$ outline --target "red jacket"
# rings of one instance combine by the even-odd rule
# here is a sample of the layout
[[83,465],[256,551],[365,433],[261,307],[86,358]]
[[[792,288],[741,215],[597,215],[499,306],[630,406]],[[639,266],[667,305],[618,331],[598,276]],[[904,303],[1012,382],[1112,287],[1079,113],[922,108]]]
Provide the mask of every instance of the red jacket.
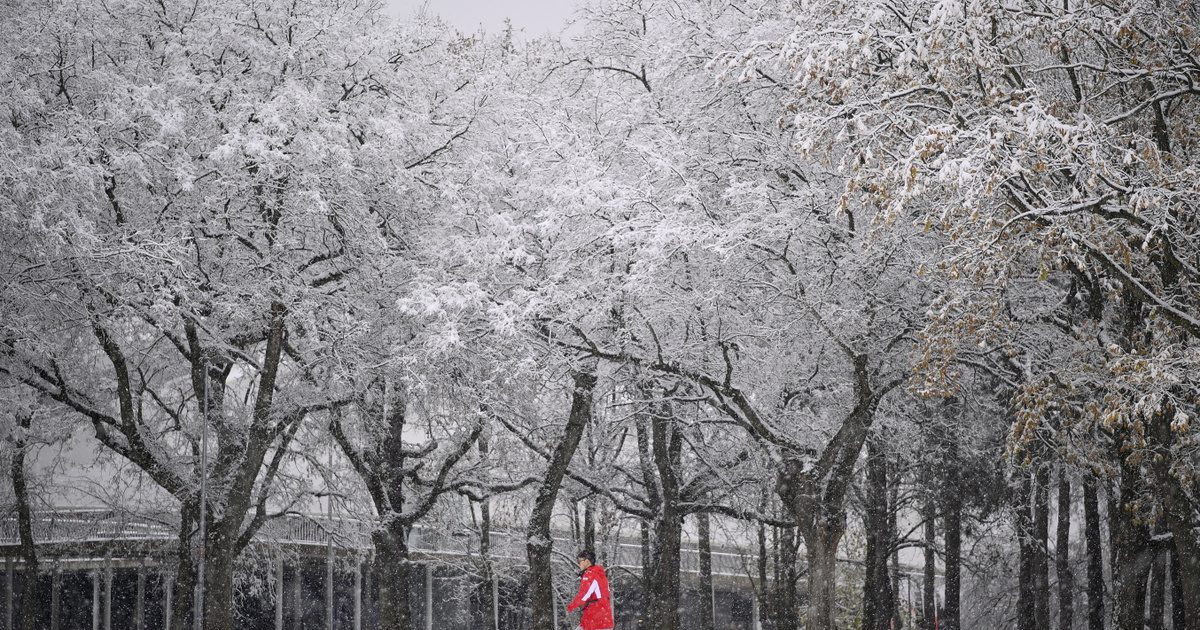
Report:
[[608,630],[614,628],[613,614],[609,586],[606,574],[602,566],[593,565],[582,571],[579,591],[567,608],[570,613],[577,608],[584,607],[580,625],[583,630]]

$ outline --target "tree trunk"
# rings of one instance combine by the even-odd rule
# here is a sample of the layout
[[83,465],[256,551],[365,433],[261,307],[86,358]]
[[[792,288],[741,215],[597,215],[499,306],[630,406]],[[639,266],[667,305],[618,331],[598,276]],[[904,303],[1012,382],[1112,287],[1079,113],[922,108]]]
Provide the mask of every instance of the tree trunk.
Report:
[[710,519],[709,514],[701,512],[696,515],[698,535],[699,573],[700,591],[700,630],[714,630],[715,622],[715,610],[711,544]]
[[652,564],[652,545],[650,525],[645,519],[639,519],[639,534],[641,558],[641,581],[640,614],[638,620],[638,630],[653,630],[648,617],[650,610],[649,603],[653,587],[652,582],[653,577]]
[[648,618],[650,627],[660,630],[680,630],[679,608],[680,592],[680,563],[682,526],[678,512],[672,509],[664,509],[654,524],[655,534],[652,549],[652,582],[648,600],[649,613]]
[[[411,448],[405,445],[407,408],[402,396],[393,397],[386,376],[381,383],[381,405],[369,399],[359,400],[359,406],[366,414],[383,418],[386,429],[361,450],[353,444],[341,424],[340,414],[335,411],[331,416],[329,427],[331,435],[365,486],[379,517],[373,537],[376,554],[375,576],[381,593],[380,630],[409,630],[412,624],[412,616],[408,600],[409,586],[414,574],[407,543],[413,524],[425,517],[442,494],[448,491],[447,479],[452,469],[471,449],[482,433],[483,424],[475,424],[454,448],[441,451],[444,455],[432,468],[436,471],[429,482],[406,484],[406,477],[426,462],[431,453],[438,451],[436,441],[430,441],[420,448]],[[486,459],[487,441],[480,445],[481,460]],[[425,486],[425,493],[414,492],[414,486]],[[490,525],[484,525],[484,541]],[[415,459],[419,461],[415,466],[408,462]]]
[[757,560],[758,583],[757,594],[759,601],[760,619],[765,630],[775,630],[774,617],[772,612],[774,599],[771,595],[770,584],[768,577],[768,551],[766,531],[766,525],[759,521],[757,529],[758,555]]
[[1132,510],[1126,508],[1133,500],[1136,494],[1138,471],[1131,469],[1127,463],[1122,462],[1119,498],[1110,501],[1109,513],[1112,544],[1112,567],[1115,617],[1117,630],[1143,630],[1144,626],[1146,591],[1146,582],[1151,563],[1151,553],[1147,528],[1135,520]]
[[596,381],[594,374],[575,371],[572,375],[574,386],[571,409],[562,437],[553,451],[545,477],[536,497],[526,532],[526,548],[529,567],[529,593],[531,608],[531,630],[553,630],[554,608],[555,604],[552,582],[552,542],[550,524],[557,497],[570,462],[573,457],[591,413],[593,392]]
[[1148,616],[1146,624],[1146,630],[1166,630],[1164,625],[1167,581],[1167,573],[1164,554],[1160,552],[1155,552],[1150,573]]
[[[256,508],[265,511],[265,502],[255,505],[255,491],[262,492],[272,483],[282,457],[307,411],[297,413],[282,420],[273,413],[273,403],[284,344],[286,308],[281,302],[272,302],[269,314],[270,322],[248,425],[243,432],[230,432],[224,403],[227,384],[234,363],[221,358],[220,353],[202,345],[194,327],[186,323],[191,354],[191,387],[197,398],[193,401],[200,421],[213,428],[215,453],[206,470],[196,466],[195,475],[200,482],[217,481],[211,487],[222,495],[207,497],[207,505],[201,505],[200,489],[185,486],[173,492],[181,504],[181,526],[178,552],[179,576],[175,617],[182,620],[178,628],[189,628],[194,617],[196,581],[200,562],[204,570],[202,612],[204,630],[234,630],[235,602],[233,588],[236,559],[263,520],[255,518],[243,533],[243,527]],[[133,429],[125,437],[137,442],[138,425],[129,396],[129,370],[117,344],[106,334],[99,337],[117,373],[117,394],[122,408],[121,415]],[[138,464],[152,476],[163,464],[150,458]],[[206,525],[204,539],[200,540],[198,524],[202,509]],[[213,505],[224,505],[219,519],[214,518]],[[204,452],[194,451],[197,462],[204,461]],[[277,454],[268,462],[266,455],[272,449]]]
[[935,588],[936,574],[936,505],[932,499],[927,499],[924,510],[923,580],[922,587],[922,627],[926,630],[934,630],[936,614]]
[[407,529],[401,524],[394,522],[385,528],[373,534],[373,539],[375,550],[375,567],[379,590],[380,622],[380,630],[410,630],[412,626],[412,613],[409,599],[410,583],[413,567],[409,559],[409,550],[407,546]]
[[1035,544],[1034,527],[1032,512],[1034,485],[1031,480],[1031,473],[1027,470],[1019,470],[1020,482],[1016,495],[1016,530],[1018,541],[1019,563],[1017,615],[1017,630],[1042,630],[1037,628],[1035,595],[1033,591],[1036,578]]
[[1173,546],[1170,550],[1170,565],[1172,613],[1172,630],[1187,630],[1186,619],[1186,606],[1182,586],[1182,578],[1180,574],[1180,566],[1177,552]]
[[668,403],[652,415],[651,422],[653,460],[658,482],[657,510],[654,522],[654,539],[652,547],[652,589],[649,603],[651,627],[657,630],[679,630],[680,570],[683,514],[680,504],[680,484],[679,475],[683,440],[676,430],[673,411]]
[[[495,576],[492,558],[490,553],[491,515],[490,497],[485,494],[480,502],[480,555],[481,559],[480,576],[480,600],[483,606],[483,629],[488,630],[497,630],[498,620],[496,613],[498,604],[496,600],[497,593],[492,589]],[[489,441],[481,436],[477,446],[481,461],[487,463],[489,451]]]
[[[876,563],[876,557],[882,550],[878,549],[877,535],[872,533],[870,522],[870,517],[865,515],[864,529],[866,530],[866,541],[864,553],[864,576],[862,600],[862,617],[861,626],[862,630],[873,630],[878,627],[877,615],[876,584],[877,577],[875,569]],[[883,551],[886,563],[887,553]]]
[[776,629],[781,630],[795,630],[799,627],[798,604],[798,575],[797,571],[798,557],[798,542],[795,528],[786,527],[779,530],[780,549],[778,557],[779,577],[776,594],[777,606],[777,614]]
[[1034,515],[1034,594],[1036,622],[1038,628],[1049,629],[1051,624],[1050,611],[1049,550],[1049,490],[1050,472],[1049,467],[1043,464],[1038,469],[1034,477],[1035,486]]
[[596,536],[594,506],[594,497],[590,497],[583,498],[583,504],[584,520],[582,541],[585,549],[596,551]]
[[176,571],[172,607],[172,628],[191,629],[193,625],[195,604],[195,588],[197,579],[196,564],[194,557],[193,544],[198,533],[198,495],[192,500],[183,502],[181,506],[181,515],[179,541],[176,551]]
[[[642,566],[641,576],[642,580],[641,607],[638,623],[639,630],[655,630],[652,619],[654,611],[653,601],[655,596],[653,549],[655,543],[651,529],[651,523],[646,519],[639,519]],[[652,429],[644,416],[638,418],[636,424],[636,436],[640,469],[647,494],[648,504],[652,512],[657,512],[661,498],[655,467],[653,462],[654,458],[652,450]]]
[[1196,539],[1194,512],[1191,500],[1178,477],[1172,471],[1174,435],[1169,424],[1174,415],[1174,409],[1168,406],[1150,420],[1151,436],[1156,444],[1152,467],[1158,492],[1163,506],[1163,519],[1171,535],[1173,547],[1180,566],[1180,586],[1183,592],[1184,614],[1195,625],[1200,616],[1200,542]]
[[26,452],[29,444],[28,433],[31,429],[32,413],[17,413],[18,437],[14,440],[10,468],[13,492],[16,504],[19,545],[19,554],[23,561],[23,584],[20,613],[20,630],[35,630],[35,612],[41,596],[39,592],[39,561],[33,533],[33,519],[25,468]]
[[836,630],[837,624],[837,548],[846,526],[845,496],[855,476],[854,469],[868,436],[880,396],[900,381],[895,382],[882,392],[872,391],[867,354],[856,354],[850,357],[854,372],[855,405],[834,436],[824,447],[820,455],[807,471],[800,458],[808,455],[793,452],[786,455],[776,478],[776,490],[792,520],[798,524],[803,537],[809,564],[808,630]]
[[945,547],[945,585],[945,598],[941,629],[948,630],[960,630],[961,620],[961,552],[963,489],[961,484],[962,476],[962,463],[960,459],[957,429],[955,425],[945,432],[945,443],[947,451],[946,460],[945,489],[943,503]]
[[893,617],[893,626],[889,630],[903,630],[904,615],[899,614],[900,604],[900,580],[901,572],[899,534],[897,521],[899,512],[898,508],[900,501],[899,494],[901,481],[898,477],[901,473],[893,466],[892,484],[890,484],[889,499],[888,521],[887,536],[888,543],[892,550],[891,559],[891,589],[893,602],[896,602],[896,611]]
[[1104,613],[1104,585],[1101,530],[1096,480],[1089,476],[1084,478],[1084,531],[1087,560],[1088,630],[1105,630]]
[[941,628],[945,630],[960,630],[961,557],[962,511],[961,489],[957,483],[957,461],[955,460],[953,472],[944,508],[945,548],[945,602]]
[[1058,492],[1056,532],[1056,571],[1058,582],[1059,612],[1059,630],[1072,630],[1074,617],[1073,597],[1074,593],[1074,580],[1069,555],[1071,510],[1070,482],[1065,468],[1060,468]]
[[868,439],[867,447],[866,502],[864,513],[866,542],[864,592],[863,597],[863,630],[889,630],[896,609],[888,567],[890,543],[887,466],[886,456],[879,435]]
[[[204,585],[201,606],[205,630],[230,630],[235,627],[234,617],[233,571],[240,551],[236,535],[231,538],[223,533],[226,523],[234,520],[239,530],[249,511],[249,504],[234,501],[224,515],[225,521],[216,521],[211,507],[214,498],[209,497],[209,508],[205,516],[205,533],[202,539],[200,531],[201,490],[196,486],[191,493],[180,500],[181,519],[176,557],[177,569],[172,606],[172,628],[191,628],[195,624],[197,587],[201,564],[204,569]],[[213,370],[211,365],[197,363],[193,377],[193,388],[201,398],[207,396],[218,401],[224,397],[224,385],[216,379],[208,380],[203,377],[204,369]],[[222,416],[221,405],[215,401],[210,409],[201,408],[201,419],[206,411],[211,417]],[[216,459],[229,458],[232,447],[219,444]],[[243,471],[226,469],[226,475],[233,477]],[[250,462],[243,462],[243,466],[260,467]],[[197,468],[196,475],[202,475],[202,471]],[[199,451],[194,456],[199,461]],[[251,453],[250,460],[257,458]]]
[[481,505],[481,565],[479,589],[481,597],[483,625],[484,630],[498,630],[498,619],[496,613],[498,607],[497,594],[493,587],[496,578],[490,551],[491,516],[490,511],[490,500],[485,498]]
[[[845,514],[831,514],[817,520],[804,530],[804,540],[808,565],[808,622],[805,630],[837,630],[836,612],[837,556],[837,549],[845,527]],[[790,613],[788,617],[795,621],[795,615]]]
[[1173,545],[1179,567],[1178,573],[1183,605],[1181,613],[1187,621],[1185,626],[1190,629],[1198,626],[1196,620],[1200,620],[1200,545],[1195,536],[1190,504],[1186,495],[1179,486],[1178,480],[1172,479],[1171,486],[1172,499],[1170,508],[1166,510],[1167,522],[1172,533]]
[[240,627],[235,622],[233,613],[235,606],[233,594],[234,572],[238,553],[234,545],[225,541],[218,530],[214,527],[213,535],[209,536],[210,544],[205,547],[207,561],[205,567],[205,589],[203,605],[205,621],[204,630],[234,630]]

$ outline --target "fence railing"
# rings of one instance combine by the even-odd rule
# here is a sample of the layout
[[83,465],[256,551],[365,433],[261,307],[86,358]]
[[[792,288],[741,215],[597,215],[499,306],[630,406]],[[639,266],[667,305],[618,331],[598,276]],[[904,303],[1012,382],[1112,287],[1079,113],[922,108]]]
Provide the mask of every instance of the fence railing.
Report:
[[[71,544],[157,542],[168,543],[177,539],[179,530],[179,515],[165,512],[148,513],[101,509],[62,509],[37,511],[33,515],[33,536],[36,545],[67,545]],[[256,534],[255,541],[264,544],[325,547],[332,543],[338,551],[368,553],[372,548],[371,536],[376,526],[376,522],[352,518],[331,518],[313,515],[290,514],[267,521]],[[410,535],[409,546],[414,552],[435,555],[466,556],[478,554],[479,544],[478,533],[468,529],[418,528]],[[747,566],[753,566],[755,555],[733,548],[714,548],[712,554],[712,566],[714,575],[744,578]],[[525,558],[525,540],[523,531],[493,531],[490,537],[489,549],[493,558],[522,563]],[[641,548],[639,543],[622,541],[606,549],[609,565],[635,569],[641,569]],[[13,547],[19,545],[16,515],[0,516],[0,547]],[[699,572],[699,550],[693,545],[685,545],[682,550],[681,570],[690,573]],[[576,543],[568,536],[554,536],[558,547],[573,550]]]

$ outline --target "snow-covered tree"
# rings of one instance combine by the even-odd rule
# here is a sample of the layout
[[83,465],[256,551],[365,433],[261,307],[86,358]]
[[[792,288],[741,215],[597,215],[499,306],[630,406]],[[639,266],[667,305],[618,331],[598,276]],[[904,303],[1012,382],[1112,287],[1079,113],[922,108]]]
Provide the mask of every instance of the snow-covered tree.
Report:
[[[203,554],[206,627],[231,629],[234,561],[268,517],[287,506],[272,503],[275,478],[298,456],[291,448],[308,419],[352,402],[356,385],[331,357],[376,342],[357,310],[370,290],[391,291],[409,271],[403,261],[409,228],[431,204],[429,180],[435,158],[467,121],[447,103],[456,88],[443,63],[449,42],[392,28],[372,3],[162,3],[147,5],[82,2],[67,4],[23,3],[5,23],[24,37],[5,41],[1,232],[5,277],[0,371],[91,424],[99,443],[135,465],[181,507],[176,626],[189,624],[199,554]],[[206,539],[196,538],[200,518],[206,519]]]

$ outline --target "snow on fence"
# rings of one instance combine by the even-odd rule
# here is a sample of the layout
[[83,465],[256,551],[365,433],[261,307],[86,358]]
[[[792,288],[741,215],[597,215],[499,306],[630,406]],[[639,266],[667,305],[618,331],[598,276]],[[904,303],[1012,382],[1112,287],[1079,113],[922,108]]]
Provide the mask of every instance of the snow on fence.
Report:
[[[171,542],[177,538],[179,529],[178,514],[163,512],[153,513],[98,509],[58,509],[37,511],[33,515],[34,541],[39,545],[124,544],[139,542]],[[372,548],[371,534],[375,523],[353,518],[330,518],[320,515],[291,514],[267,521],[254,539],[261,544],[327,548],[331,543],[338,551],[368,553]],[[469,529],[419,528],[410,535],[409,547],[414,553],[449,557],[478,555],[478,532]],[[713,575],[731,578],[746,577],[748,566],[753,566],[755,555],[740,550],[724,548],[712,550]],[[524,532],[498,531],[490,534],[490,547],[492,558],[522,564],[525,558]],[[637,542],[621,542],[599,551],[607,556],[608,564],[634,570],[641,570],[641,548]],[[19,540],[15,514],[0,518],[0,555],[15,556]],[[686,573],[699,573],[699,549],[685,544],[681,559],[681,570]],[[573,552],[578,543],[566,536],[555,536],[556,547]]]

